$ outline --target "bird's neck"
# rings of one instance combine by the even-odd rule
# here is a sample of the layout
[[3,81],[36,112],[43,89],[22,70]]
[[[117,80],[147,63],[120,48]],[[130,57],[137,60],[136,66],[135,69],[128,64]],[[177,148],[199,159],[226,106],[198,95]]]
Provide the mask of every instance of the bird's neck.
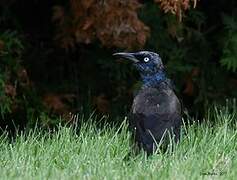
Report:
[[143,75],[141,76],[143,83],[143,87],[154,87],[161,83],[162,82],[164,82],[167,78],[165,73],[164,70],[160,70],[156,72],[157,73],[147,75]]

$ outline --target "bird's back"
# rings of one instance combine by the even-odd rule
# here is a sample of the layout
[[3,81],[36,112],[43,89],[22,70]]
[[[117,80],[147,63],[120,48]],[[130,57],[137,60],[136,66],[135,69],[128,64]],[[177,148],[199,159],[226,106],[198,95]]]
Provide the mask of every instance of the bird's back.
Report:
[[131,117],[132,115],[130,123],[133,129],[135,129],[136,140],[149,154],[154,150],[154,145],[160,141],[164,135],[164,133],[168,131],[173,132],[175,136],[175,140],[177,141],[179,137],[180,126],[181,122],[181,108],[180,103],[174,92],[167,83],[163,82],[158,85],[154,87],[150,87],[142,88],[138,93],[134,99],[132,108]]

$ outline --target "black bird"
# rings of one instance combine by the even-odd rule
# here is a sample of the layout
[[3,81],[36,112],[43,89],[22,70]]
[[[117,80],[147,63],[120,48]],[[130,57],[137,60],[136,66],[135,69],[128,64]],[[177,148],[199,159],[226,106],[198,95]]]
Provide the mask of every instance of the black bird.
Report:
[[179,139],[180,135],[181,119],[181,106],[179,101],[173,90],[171,82],[166,76],[164,68],[162,61],[160,57],[157,53],[146,51],[139,51],[141,52],[130,53],[126,53],[122,52],[113,54],[114,56],[132,61],[135,68],[139,71],[143,84],[137,95],[135,96],[132,107],[131,112],[130,122],[130,126],[135,134],[135,139],[139,146],[141,147],[149,154],[153,153],[157,149],[157,145],[164,143],[167,139],[169,133],[176,143]]

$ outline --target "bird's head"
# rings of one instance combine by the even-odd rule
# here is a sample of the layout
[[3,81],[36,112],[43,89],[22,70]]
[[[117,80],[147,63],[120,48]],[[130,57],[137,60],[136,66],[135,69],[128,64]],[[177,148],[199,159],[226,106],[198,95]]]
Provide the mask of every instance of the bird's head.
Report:
[[148,76],[155,74],[159,71],[163,70],[164,68],[162,61],[159,55],[156,53],[148,51],[138,51],[140,52],[130,53],[126,53],[124,52],[112,54],[115,56],[119,58],[120,58],[132,61],[134,65],[141,75],[145,75],[143,76],[150,75]]
[[165,77],[164,71],[164,67],[161,59],[159,55],[156,53],[148,51],[138,51],[140,52],[128,53],[123,52],[117,53],[112,54],[116,57],[132,61],[133,63],[133,64],[139,72],[145,84],[151,81],[160,81],[164,79]]

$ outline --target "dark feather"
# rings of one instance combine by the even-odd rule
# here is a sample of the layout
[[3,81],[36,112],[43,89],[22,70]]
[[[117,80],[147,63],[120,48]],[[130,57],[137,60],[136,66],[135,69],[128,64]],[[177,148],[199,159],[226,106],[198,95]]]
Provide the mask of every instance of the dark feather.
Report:
[[133,129],[135,133],[136,140],[140,146],[144,148],[144,150],[149,153],[153,152],[156,148],[156,144],[159,144],[162,137],[165,139],[165,132],[173,133],[176,142],[178,141],[179,137],[181,121],[181,108],[180,103],[178,99],[172,89],[164,81],[155,87],[149,87],[141,89],[138,93],[134,99],[130,117],[130,122]]
[[130,117],[130,126],[134,133],[136,141],[140,147],[141,147],[149,154],[155,151],[157,147],[157,144],[160,144],[161,140],[167,141],[169,133],[173,139],[177,142],[180,136],[181,118],[181,106],[179,101],[173,90],[173,86],[170,80],[166,76],[163,64],[160,57],[157,53],[146,51],[141,51],[136,53],[118,53],[114,54],[114,55],[127,59],[131,60],[140,73],[143,84],[142,88],[137,94],[134,99]]

